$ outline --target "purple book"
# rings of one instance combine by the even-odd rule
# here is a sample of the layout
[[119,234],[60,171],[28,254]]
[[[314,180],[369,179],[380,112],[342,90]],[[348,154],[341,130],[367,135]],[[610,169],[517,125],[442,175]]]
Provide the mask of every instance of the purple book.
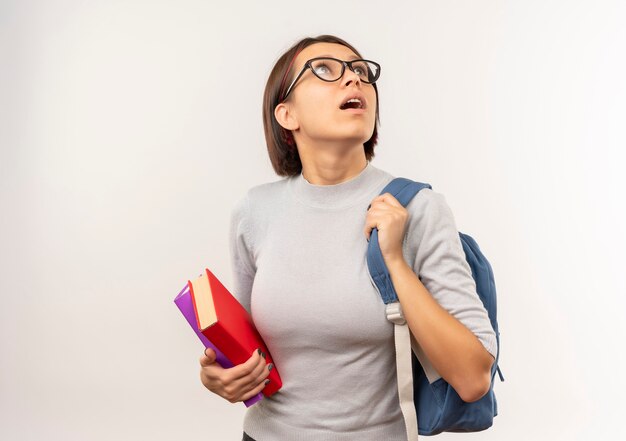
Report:
[[[196,321],[195,313],[188,285],[186,285],[180,293],[175,297],[174,302],[205,347],[205,348],[209,347],[215,351],[216,355],[216,361],[224,368],[232,368],[234,365],[224,354],[213,345],[210,340],[199,331]],[[263,393],[260,393],[244,401],[244,404],[249,407],[259,401],[264,397]]]

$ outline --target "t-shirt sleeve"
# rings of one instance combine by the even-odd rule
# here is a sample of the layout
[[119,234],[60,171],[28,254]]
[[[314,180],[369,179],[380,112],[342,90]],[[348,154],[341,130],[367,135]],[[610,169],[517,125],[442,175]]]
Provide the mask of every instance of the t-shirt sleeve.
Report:
[[233,277],[234,288],[232,294],[247,311],[251,315],[250,300],[251,292],[256,270],[254,259],[252,253],[252,246],[250,241],[249,210],[248,196],[247,194],[237,202],[231,211],[230,222],[229,237],[230,259]]
[[411,202],[416,202],[415,210],[420,213],[414,226],[420,238],[413,269],[427,289],[441,306],[477,336],[488,352],[495,358],[497,353],[497,345],[495,333],[491,325],[488,314],[477,293],[476,284],[472,276],[471,269],[466,259],[453,214],[443,195],[430,189],[422,189]]

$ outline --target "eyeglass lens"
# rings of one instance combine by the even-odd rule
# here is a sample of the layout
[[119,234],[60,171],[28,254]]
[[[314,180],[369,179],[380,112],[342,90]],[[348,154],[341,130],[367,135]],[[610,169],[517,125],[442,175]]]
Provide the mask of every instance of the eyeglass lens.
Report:
[[[311,66],[314,73],[320,78],[327,81],[336,81],[341,77],[343,64],[339,61],[331,59],[319,59],[311,61]],[[369,83],[373,82],[377,78],[378,68],[375,64],[363,60],[361,61],[356,61],[352,63],[352,69],[364,82]]]

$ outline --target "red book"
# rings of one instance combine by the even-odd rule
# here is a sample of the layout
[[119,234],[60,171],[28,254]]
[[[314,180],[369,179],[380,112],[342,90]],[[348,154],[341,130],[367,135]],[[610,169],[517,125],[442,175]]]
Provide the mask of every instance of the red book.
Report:
[[[271,356],[261,336],[256,329],[249,314],[244,308],[209,270],[205,268],[205,274],[192,281],[188,281],[199,331],[206,337],[235,365],[241,364],[248,360],[256,349],[260,348],[266,355],[267,364],[273,363]],[[275,365],[267,377],[271,381],[261,392],[266,396],[271,396],[283,386],[277,369]]]

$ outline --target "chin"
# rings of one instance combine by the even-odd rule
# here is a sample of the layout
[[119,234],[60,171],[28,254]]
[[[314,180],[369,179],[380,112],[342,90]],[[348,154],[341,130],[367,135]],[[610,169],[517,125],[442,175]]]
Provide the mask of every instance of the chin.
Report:
[[363,144],[370,139],[374,131],[374,123],[368,124],[364,121],[360,121],[356,120],[349,122],[343,121],[339,122],[335,121],[330,121],[326,124],[323,124],[319,127],[335,127],[335,130],[322,137],[329,140],[332,139],[339,141],[351,141],[355,143]]
[[363,129],[365,128],[360,128],[353,130],[348,130],[343,133],[345,133],[345,137],[348,138],[357,140],[361,139],[363,144],[364,143],[370,139],[373,133],[373,126],[371,129],[367,130]]
[[354,136],[346,135],[343,139],[344,141],[349,142],[360,145],[362,145],[366,142],[371,138],[371,134],[370,136]]

